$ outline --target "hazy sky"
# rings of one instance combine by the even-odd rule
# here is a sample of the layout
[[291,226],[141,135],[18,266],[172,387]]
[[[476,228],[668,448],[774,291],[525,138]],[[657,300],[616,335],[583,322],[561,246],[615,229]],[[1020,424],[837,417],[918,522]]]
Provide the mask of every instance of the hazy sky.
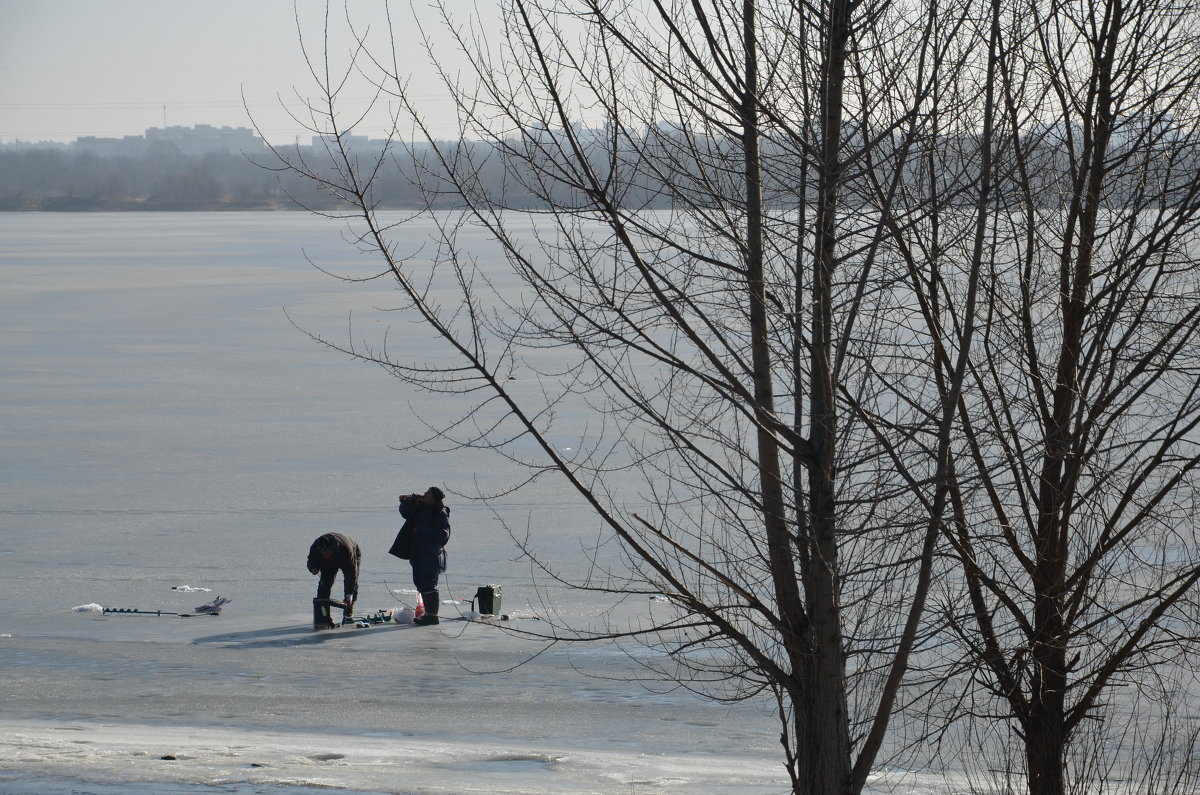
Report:
[[[0,0],[0,142],[49,140],[70,141],[81,135],[116,136],[142,133],[148,127],[181,125],[252,126],[241,95],[267,138],[277,143],[311,136],[280,110],[278,94],[295,104],[294,89],[312,95],[311,82],[300,49],[292,0]],[[428,76],[428,68],[413,25],[407,0],[390,3],[401,42],[402,70]],[[324,0],[297,0],[305,37],[319,47],[325,7]],[[372,25],[372,36],[383,31],[383,0],[352,0],[351,13],[356,22]],[[346,52],[350,39],[343,34],[344,5],[339,1],[331,5],[337,31],[334,52]],[[449,0],[464,16],[478,5],[485,19],[496,0]],[[417,98],[435,115],[441,106],[432,80],[426,80],[428,94]],[[369,94],[359,89],[346,99],[365,103]]]

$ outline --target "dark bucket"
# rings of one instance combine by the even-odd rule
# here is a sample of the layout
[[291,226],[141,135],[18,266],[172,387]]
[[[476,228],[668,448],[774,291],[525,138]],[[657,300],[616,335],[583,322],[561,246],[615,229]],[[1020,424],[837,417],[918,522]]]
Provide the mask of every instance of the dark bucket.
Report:
[[501,611],[501,586],[495,585],[486,585],[478,588],[475,597],[472,601],[473,608],[479,613],[485,615],[498,615]]
[[345,603],[341,601],[327,598],[313,598],[313,624],[315,630],[328,629],[336,628],[337,623],[333,620],[331,610],[335,607],[345,609]]

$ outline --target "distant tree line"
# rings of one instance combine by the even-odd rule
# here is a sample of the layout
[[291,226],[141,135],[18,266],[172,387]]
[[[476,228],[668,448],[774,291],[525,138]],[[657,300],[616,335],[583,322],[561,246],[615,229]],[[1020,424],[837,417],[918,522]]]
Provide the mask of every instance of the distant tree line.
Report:
[[[344,198],[328,186],[338,183],[333,173],[324,181],[303,178],[290,170],[280,170],[269,150],[247,155],[217,152],[190,156],[167,144],[140,155],[101,155],[90,151],[26,148],[0,152],[0,212],[41,211],[187,211],[295,209],[327,210],[337,207]],[[413,146],[395,142],[355,150],[365,163],[384,157],[395,166],[376,175],[370,186],[370,199],[379,209],[428,207],[460,208],[462,199],[452,191],[437,191],[438,182],[447,183],[447,171],[469,168],[477,181],[514,208],[574,207],[587,200],[585,187],[562,183],[547,185],[533,173],[513,141],[445,143],[436,159],[429,144]],[[658,125],[635,135],[625,130],[615,139],[627,142],[615,154],[614,164],[629,175],[621,196],[624,207],[653,209],[671,206],[671,195],[691,184],[701,197],[714,176],[685,154],[699,144],[691,130]],[[1038,183],[1031,192],[1047,207],[1061,203],[1071,196],[1065,160],[1053,142],[1060,137],[1043,130],[1029,137],[1030,158],[1041,166],[1031,180]],[[762,157],[772,167],[766,172],[763,195],[770,204],[793,203],[808,192],[797,181],[801,170],[793,152],[765,146]],[[978,170],[973,160],[979,143],[967,137],[942,139],[943,168],[965,174]],[[1195,159],[1191,152],[1164,158],[1161,176],[1145,170],[1128,178],[1129,185],[1114,186],[1109,201],[1118,203],[1180,168],[1179,157]],[[326,164],[330,155],[319,146],[290,146],[277,149],[291,159]],[[674,170],[668,174],[644,168],[648,152],[673,153]],[[572,130],[570,134],[596,140],[612,137],[612,130]],[[543,130],[530,136],[544,145],[566,135],[563,131]],[[1169,206],[1176,201],[1171,186],[1163,182],[1161,201]],[[915,186],[929,177],[916,168],[906,180]],[[707,149],[724,145],[710,140]],[[862,137],[847,129],[847,138]]]
[[[47,149],[0,150],[0,211],[186,211],[295,209],[297,202],[314,209],[331,204],[332,198],[293,177],[260,167],[264,157],[214,152],[203,155],[186,155],[168,147],[138,156],[102,156],[91,152]],[[397,182],[387,197],[388,204],[402,205],[407,201],[405,186]]]
[[188,157],[177,154],[152,153],[139,157],[112,156],[104,157],[91,153],[36,149],[0,153],[0,211],[69,211],[157,209],[164,210],[196,210],[223,207],[234,209],[269,207],[278,191],[273,178],[240,157],[221,154]]

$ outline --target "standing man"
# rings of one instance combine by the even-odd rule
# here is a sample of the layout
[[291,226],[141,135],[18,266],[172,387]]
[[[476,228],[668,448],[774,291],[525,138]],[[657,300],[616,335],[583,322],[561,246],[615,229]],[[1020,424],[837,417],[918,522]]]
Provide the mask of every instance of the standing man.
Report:
[[328,533],[317,538],[310,547],[307,560],[307,567],[311,574],[320,574],[317,592],[317,599],[329,599],[337,572],[342,571],[345,597],[344,615],[347,620],[352,616],[353,606],[358,594],[358,581],[362,555],[358,544],[346,535],[339,533]]
[[439,624],[440,595],[437,589],[439,576],[446,568],[446,557],[444,548],[450,537],[449,510],[443,503],[444,495],[441,489],[431,486],[425,493],[399,496],[399,511],[405,521],[389,553],[410,561],[414,585],[421,594],[425,609],[424,615],[413,622],[419,625]]

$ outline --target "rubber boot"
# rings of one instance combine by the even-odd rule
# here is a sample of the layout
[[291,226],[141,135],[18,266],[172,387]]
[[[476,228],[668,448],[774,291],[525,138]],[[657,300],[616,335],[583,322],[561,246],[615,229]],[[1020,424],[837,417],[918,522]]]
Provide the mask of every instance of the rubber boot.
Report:
[[421,593],[425,609],[424,615],[414,620],[413,624],[422,626],[429,625],[435,625],[440,623],[438,615],[440,604],[440,597],[438,591],[434,590]]
[[354,607],[354,602],[353,597],[348,596],[343,601],[344,606],[343,613],[342,624],[346,625],[354,622],[352,615]]

